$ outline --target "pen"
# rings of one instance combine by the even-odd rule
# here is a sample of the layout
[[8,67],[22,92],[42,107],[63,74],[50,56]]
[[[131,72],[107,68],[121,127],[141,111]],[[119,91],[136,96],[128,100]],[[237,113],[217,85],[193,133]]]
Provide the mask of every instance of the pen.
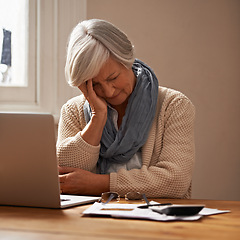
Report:
[[144,209],[152,206],[160,206],[173,205],[170,203],[160,203],[158,204],[151,204],[138,206],[138,208]]

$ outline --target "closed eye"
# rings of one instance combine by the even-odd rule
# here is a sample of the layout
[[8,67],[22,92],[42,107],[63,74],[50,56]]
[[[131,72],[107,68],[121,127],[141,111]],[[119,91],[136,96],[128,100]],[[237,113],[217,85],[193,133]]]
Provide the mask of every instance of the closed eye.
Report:
[[115,80],[119,77],[120,73],[116,76],[117,77],[107,79],[107,81],[111,81]]

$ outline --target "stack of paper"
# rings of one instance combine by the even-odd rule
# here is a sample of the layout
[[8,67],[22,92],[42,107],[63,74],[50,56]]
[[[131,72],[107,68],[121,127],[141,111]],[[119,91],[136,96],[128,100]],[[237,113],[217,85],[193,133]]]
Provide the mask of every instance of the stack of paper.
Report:
[[[192,221],[200,219],[203,216],[229,212],[228,210],[222,210],[206,208],[204,207],[198,214],[191,216],[172,216],[155,212],[150,208],[142,209],[137,207],[141,205],[142,204],[104,204],[95,202],[95,203],[83,212],[84,215],[97,216],[108,216],[118,218],[122,218],[143,219],[159,221],[180,221],[178,220],[185,221]],[[152,201],[151,204],[153,203]]]

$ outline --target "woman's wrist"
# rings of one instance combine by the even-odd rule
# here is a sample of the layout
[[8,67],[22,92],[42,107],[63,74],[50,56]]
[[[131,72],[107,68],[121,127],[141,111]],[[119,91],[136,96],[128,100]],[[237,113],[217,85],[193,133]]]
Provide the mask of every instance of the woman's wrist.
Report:
[[105,192],[109,192],[110,190],[110,175],[104,174],[94,174],[96,175],[96,179],[94,179],[95,187],[94,186],[95,190],[93,191],[96,191],[96,195],[101,195],[101,193]]
[[103,113],[104,112],[100,113],[97,113],[99,114],[93,113],[91,120],[93,123],[99,126],[105,126],[105,124],[107,120],[107,113]]
[[101,143],[100,142],[102,135],[103,130],[106,123],[107,116],[102,115],[93,115],[90,121],[86,126],[81,132],[81,136],[84,140],[85,141],[91,145],[96,146],[97,146]]
[[92,174],[88,176],[90,177],[88,180],[88,187],[86,190],[86,194],[91,195],[95,195],[99,196],[104,192],[109,192],[110,190],[110,175],[106,174],[100,174],[90,173]]

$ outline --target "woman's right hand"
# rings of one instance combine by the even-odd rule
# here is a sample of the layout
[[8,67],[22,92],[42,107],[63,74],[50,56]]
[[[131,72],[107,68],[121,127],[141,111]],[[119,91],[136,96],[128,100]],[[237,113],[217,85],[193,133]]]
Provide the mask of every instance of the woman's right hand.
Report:
[[86,82],[85,82],[78,87],[80,90],[82,92],[89,103],[91,107],[92,113],[92,115],[98,115],[102,116],[103,115],[107,115],[107,104],[105,100],[97,95],[94,90],[93,87],[92,83],[92,79],[91,79]]
[[100,142],[102,135],[103,129],[106,123],[107,117],[107,104],[105,100],[97,95],[94,90],[93,87],[92,83],[92,79],[91,79],[86,82],[82,84],[78,87],[85,97],[89,103],[91,107],[92,113],[92,117],[90,121],[86,126],[81,132],[81,135],[84,140],[88,143],[95,146],[98,146]]

